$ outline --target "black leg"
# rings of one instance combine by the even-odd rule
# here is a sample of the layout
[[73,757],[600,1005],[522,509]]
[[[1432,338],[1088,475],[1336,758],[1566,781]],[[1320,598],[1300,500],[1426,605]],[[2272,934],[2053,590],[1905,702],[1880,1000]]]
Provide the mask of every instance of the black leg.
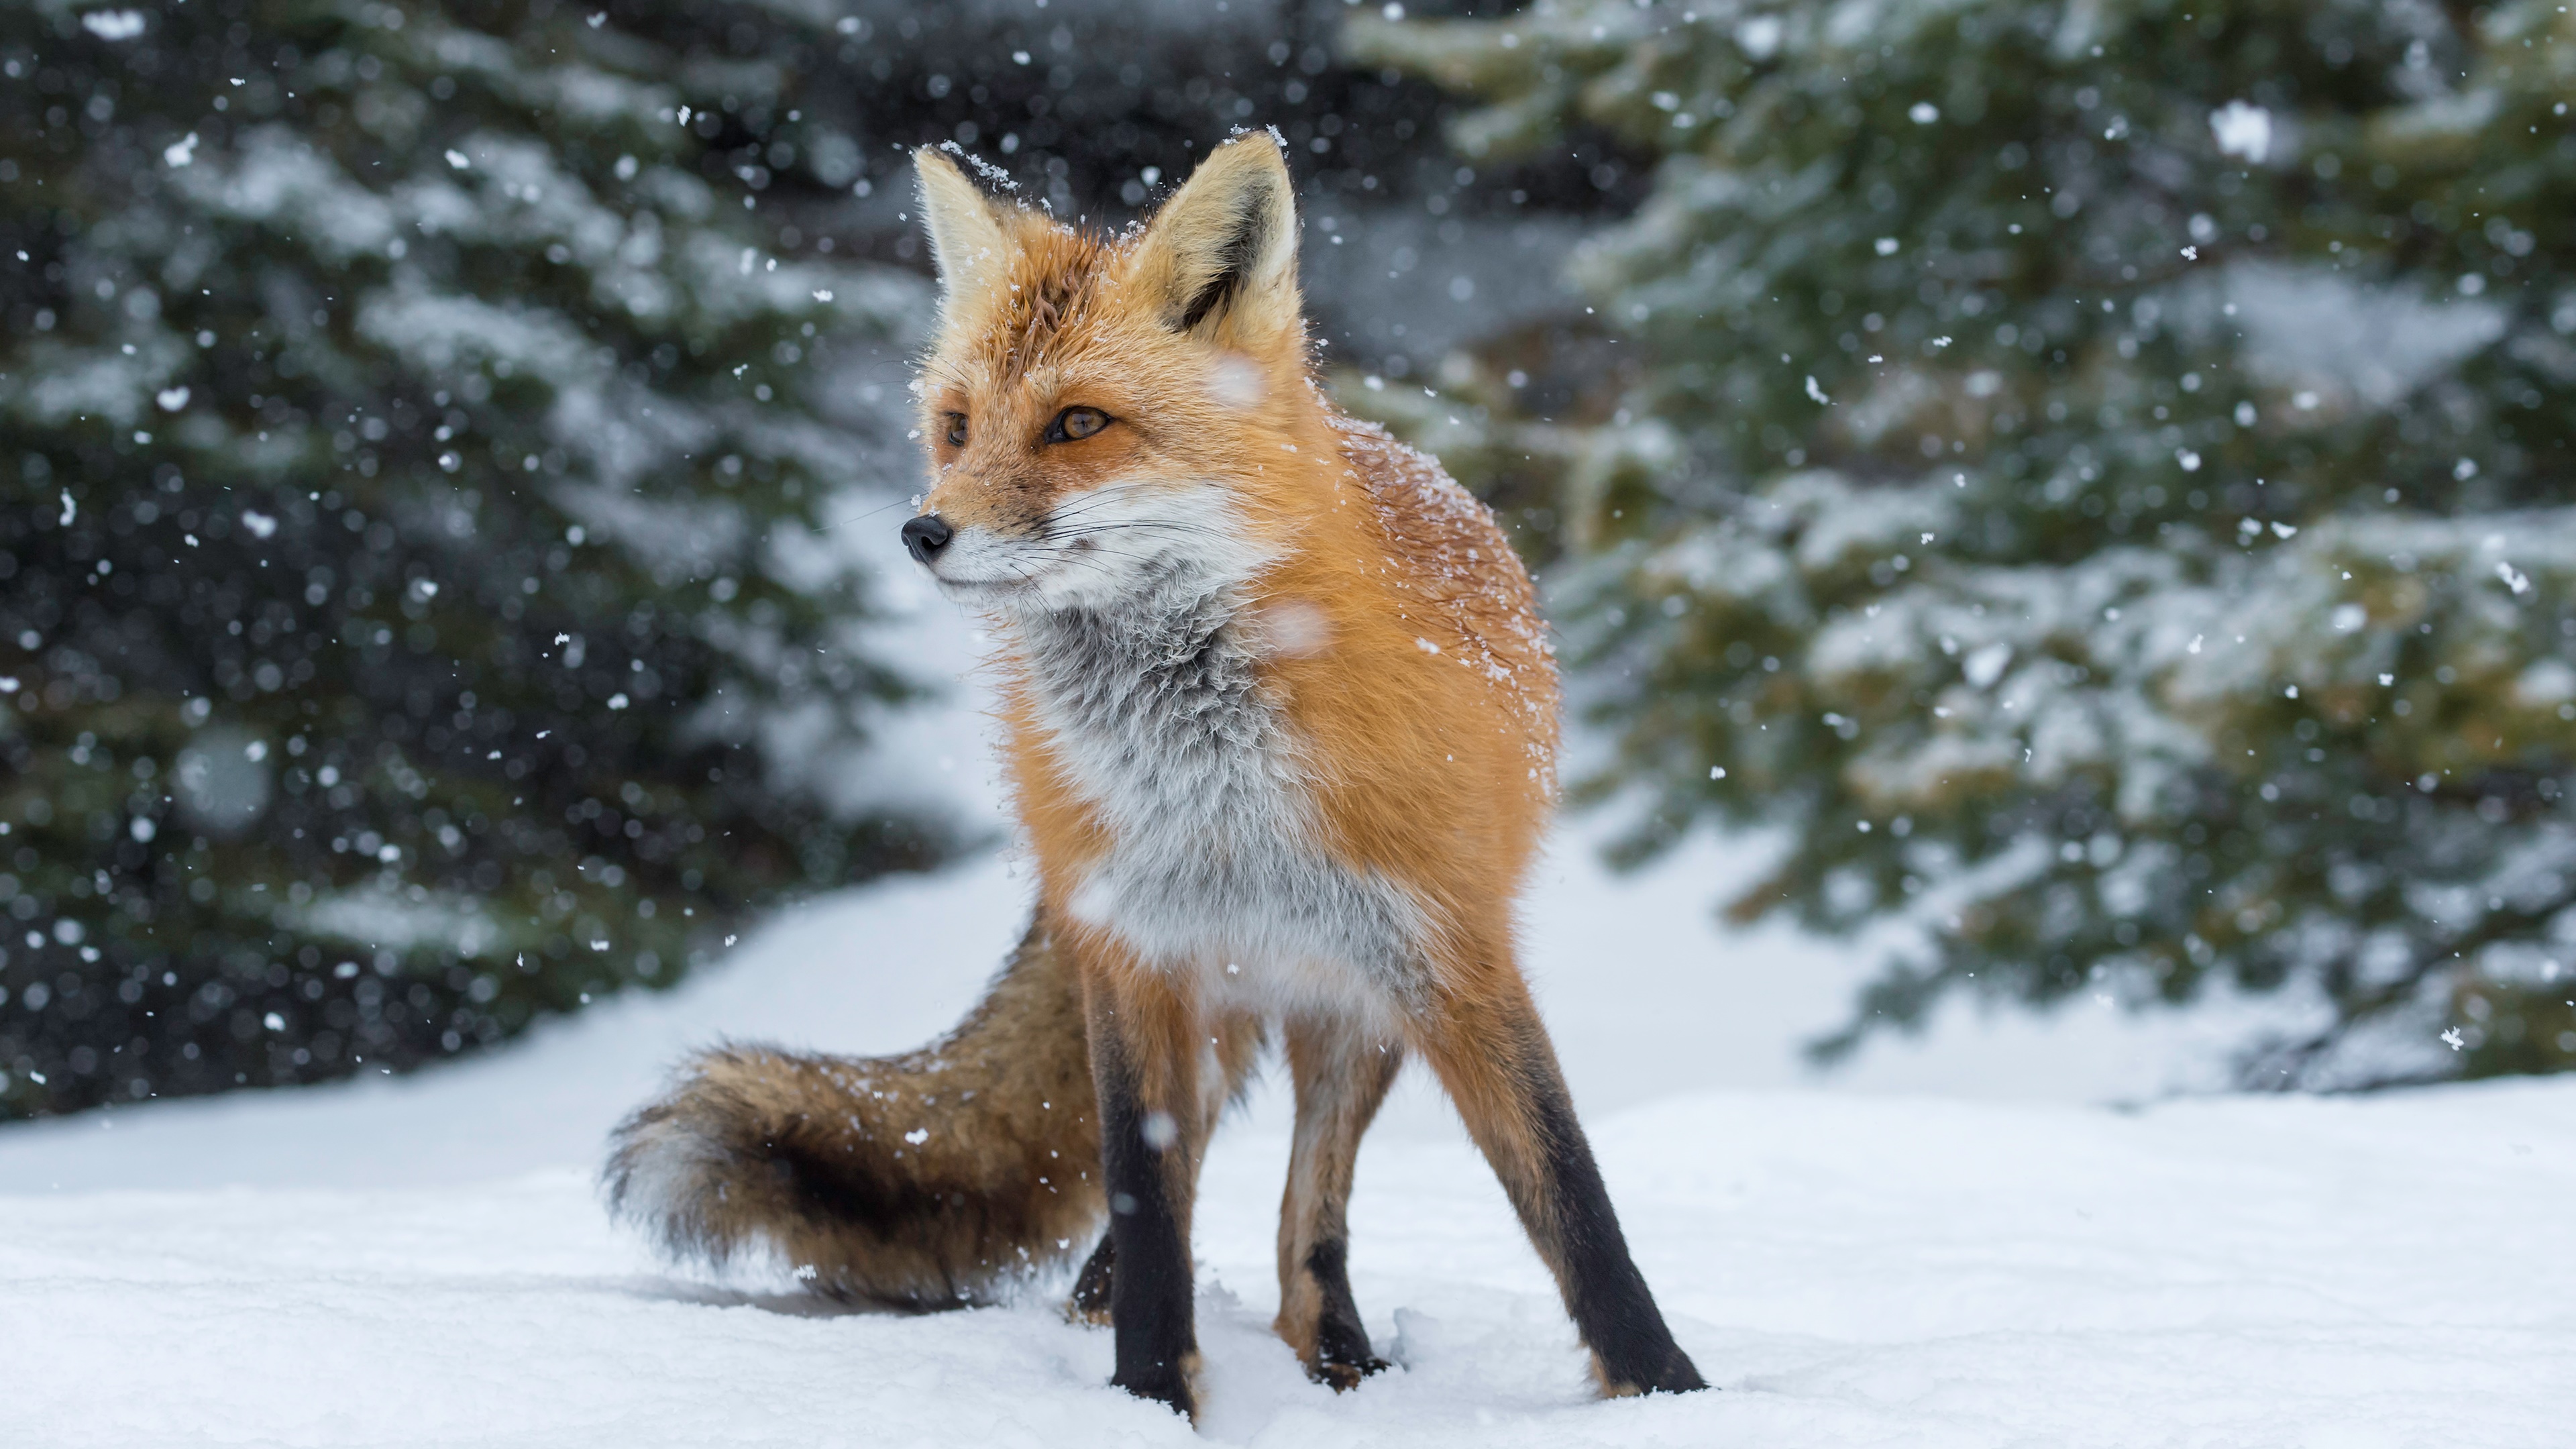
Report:
[[1628,1248],[1541,1024],[1517,974],[1494,976],[1487,991],[1451,997],[1442,1012],[1421,1022],[1419,1041],[1559,1286],[1564,1302],[1592,1356],[1602,1390],[1611,1395],[1700,1390],[1708,1386],[1673,1338]]
[[1530,1095],[1548,1163],[1546,1173],[1564,1262],[1565,1298],[1580,1335],[1595,1353],[1599,1376],[1606,1392],[1689,1392],[1709,1387],[1688,1357],[1675,1343],[1646,1282],[1633,1262],[1595,1161],[1563,1085],[1552,1069],[1531,1075]]
[[1347,1244],[1339,1238],[1314,1243],[1304,1262],[1320,1293],[1314,1332],[1315,1361],[1312,1376],[1342,1391],[1356,1386],[1361,1379],[1390,1367],[1386,1361],[1376,1356],[1359,1314],[1346,1272]]
[[1102,1131],[1104,1180],[1111,1210],[1109,1232],[1115,1264],[1109,1293],[1116,1362],[1111,1384],[1194,1417],[1197,1356],[1188,1219],[1200,1130],[1195,1055],[1188,1050],[1187,1018],[1170,999],[1138,1001],[1134,992],[1108,1002],[1109,991],[1091,992],[1091,1049]]

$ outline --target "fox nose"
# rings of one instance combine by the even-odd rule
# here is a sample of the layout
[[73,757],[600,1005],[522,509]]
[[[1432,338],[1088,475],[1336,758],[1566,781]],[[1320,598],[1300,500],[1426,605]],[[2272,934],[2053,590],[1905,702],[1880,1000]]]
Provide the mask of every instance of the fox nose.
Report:
[[954,530],[938,515],[925,513],[909,519],[901,528],[901,537],[911,556],[921,563],[928,564],[954,537]]

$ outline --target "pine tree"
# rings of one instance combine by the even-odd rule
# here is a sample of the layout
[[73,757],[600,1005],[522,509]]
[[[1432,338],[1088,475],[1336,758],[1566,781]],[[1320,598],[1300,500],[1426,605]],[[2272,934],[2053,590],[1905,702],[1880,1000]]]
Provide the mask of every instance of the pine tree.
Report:
[[2045,1004],[2083,993],[2178,1004],[2223,988],[2282,993],[2296,1021],[2242,1060],[2249,1084],[2356,1084],[2576,1067],[2576,816],[2576,529],[2568,435],[2576,429],[2575,22],[2555,0],[2456,8],[2353,0],[1911,0],[1834,4],[1548,0],[1509,23],[1354,23],[1350,48],[1480,97],[1451,135],[1469,158],[1543,150],[1579,126],[1605,127],[1657,167],[1652,196],[1580,259],[1611,381],[1589,410],[1538,421],[1487,368],[1454,400],[1410,410],[1450,455],[1547,471],[1568,524],[1573,648],[1620,749],[1609,779],[1652,793],[1627,853],[1649,855],[1705,819],[1781,826],[1785,853],[1733,908],[1898,942],[1829,1057],[1963,989]]
[[44,1],[0,11],[0,798],[0,1116],[409,1065],[478,1045],[628,983],[668,984],[762,903],[930,858],[940,837],[925,821],[837,814],[761,743],[792,724],[805,752],[852,745],[900,682],[861,650],[862,581],[830,544],[859,472],[910,465],[910,446],[824,396],[840,351],[895,334],[927,296],[917,278],[782,238],[761,193],[842,191],[831,146],[806,146],[789,57],[830,41],[827,25],[764,7],[220,0],[125,11]]

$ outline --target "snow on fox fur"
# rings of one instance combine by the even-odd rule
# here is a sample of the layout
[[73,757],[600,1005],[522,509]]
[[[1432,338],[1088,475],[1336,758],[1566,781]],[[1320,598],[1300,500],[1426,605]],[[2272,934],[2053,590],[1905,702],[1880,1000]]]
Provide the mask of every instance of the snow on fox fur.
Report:
[[924,1307],[976,1301],[1101,1239],[1076,1286],[1075,1309],[1114,1326],[1117,1386],[1196,1413],[1189,1229],[1199,1161],[1219,1109],[1272,1044],[1294,1080],[1296,1133],[1279,1234],[1280,1332],[1318,1380],[1347,1389],[1378,1368],[1344,1272],[1347,1198],[1357,1145],[1408,1053],[1436,1072],[1551,1270],[1608,1394],[1702,1388],[1632,1262],[1515,957],[1514,905],[1554,804],[1558,683],[1527,575],[1488,512],[1426,457],[1339,413],[1316,385],[1295,270],[1298,219],[1280,147],[1257,133],[1218,147],[1149,223],[1116,237],[1085,233],[984,191],[937,151],[918,154],[921,196],[943,285],[939,329],[919,384],[933,483],[904,541],[946,594],[991,618],[1001,642],[1008,775],[1040,882],[1035,922],[981,1005],[949,1038],[912,1056],[855,1061],[728,1045],[706,1052],[618,1130],[607,1175],[614,1202],[678,1253],[717,1259],[765,1246],[825,1293]]

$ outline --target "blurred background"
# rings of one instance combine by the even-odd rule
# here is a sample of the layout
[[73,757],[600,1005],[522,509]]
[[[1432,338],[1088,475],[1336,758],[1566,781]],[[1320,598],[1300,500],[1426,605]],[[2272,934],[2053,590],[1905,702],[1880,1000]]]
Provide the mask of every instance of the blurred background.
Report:
[[2575,23],[2559,4],[2356,0],[1786,0],[1349,6],[1341,0],[710,0],[605,4],[240,0],[125,6],[29,0],[0,13],[0,1119],[409,1068],[492,1047],[545,1018],[680,981],[784,903],[992,848],[999,820],[935,781],[981,747],[919,704],[963,672],[964,629],[937,632],[887,546],[920,474],[905,390],[931,299],[906,152],[954,140],[1064,218],[1112,229],[1143,215],[1234,128],[1276,127],[1300,175],[1318,366],[1344,405],[1429,448],[1504,516],[1548,593],[1577,710],[1582,845],[1679,883],[1698,923],[1653,969],[1685,981],[1750,930],[1791,931],[1849,964],[1840,1022],[1801,1043],[1824,1065],[1964,999],[2007,1010],[2106,1006],[2222,1024],[2222,1081],[2263,1088],[2353,1088],[2576,1067],[2576,507]]

